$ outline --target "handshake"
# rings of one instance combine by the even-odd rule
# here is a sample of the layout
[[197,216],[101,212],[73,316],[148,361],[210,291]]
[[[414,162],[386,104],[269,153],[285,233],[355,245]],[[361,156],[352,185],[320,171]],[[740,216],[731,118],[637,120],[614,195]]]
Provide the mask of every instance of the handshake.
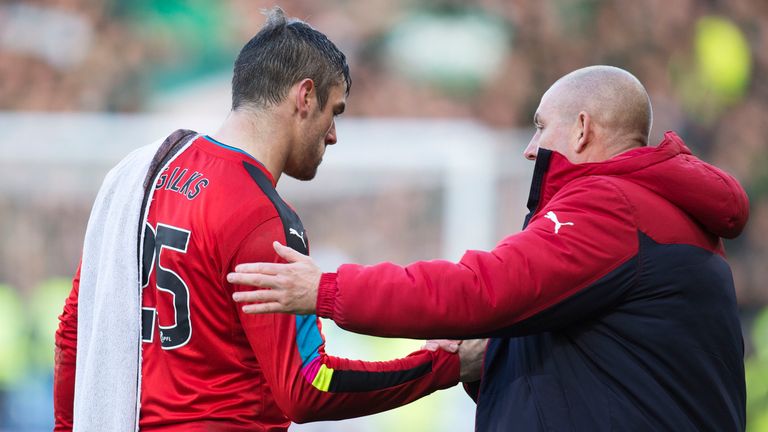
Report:
[[452,353],[458,352],[460,359],[460,381],[465,383],[479,381],[481,377],[484,357],[488,339],[458,340],[452,340],[440,339],[438,340],[428,340],[421,348],[430,351],[435,351],[439,349]]

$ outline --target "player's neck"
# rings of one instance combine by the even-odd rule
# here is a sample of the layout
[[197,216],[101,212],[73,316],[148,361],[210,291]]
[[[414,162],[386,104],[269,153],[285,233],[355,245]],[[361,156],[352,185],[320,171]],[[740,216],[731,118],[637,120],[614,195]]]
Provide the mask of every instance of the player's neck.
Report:
[[284,128],[279,127],[280,122],[276,121],[270,113],[257,114],[246,111],[232,111],[216,133],[213,138],[227,145],[238,148],[250,154],[265,166],[277,183],[282,174],[287,156],[289,138],[286,134]]

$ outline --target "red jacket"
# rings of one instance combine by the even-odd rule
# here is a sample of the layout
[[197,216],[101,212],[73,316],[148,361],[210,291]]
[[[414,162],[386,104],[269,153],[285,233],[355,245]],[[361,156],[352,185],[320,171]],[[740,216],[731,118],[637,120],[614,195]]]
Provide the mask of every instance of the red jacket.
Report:
[[660,146],[637,148],[600,163],[572,164],[561,154],[539,150],[529,204],[530,213],[523,231],[505,238],[491,251],[468,251],[458,263],[438,260],[414,263],[404,267],[389,263],[367,266],[347,264],[321,278],[317,303],[317,315],[330,318],[345,329],[372,335],[420,338],[494,336],[487,353],[477,412],[478,430],[507,430],[512,423],[520,430],[730,430],[743,429],[745,416],[743,348],[732,278],[719,237],[733,238],[741,232],[748,217],[748,201],[744,191],[734,178],[694,157],[676,134],[668,132]]

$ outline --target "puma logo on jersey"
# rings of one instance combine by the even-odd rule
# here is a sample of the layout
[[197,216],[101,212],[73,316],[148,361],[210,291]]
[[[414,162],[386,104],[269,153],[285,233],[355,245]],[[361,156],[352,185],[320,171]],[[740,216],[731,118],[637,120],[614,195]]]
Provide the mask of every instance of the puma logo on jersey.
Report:
[[544,217],[553,221],[555,225],[554,230],[555,234],[558,234],[561,227],[567,225],[574,226],[574,222],[566,222],[560,223],[556,215],[553,211],[549,211]]
[[299,237],[303,244],[305,248],[307,247],[304,238],[304,232],[303,232],[300,234],[297,230],[293,228],[289,228],[289,234],[295,235],[295,236]]

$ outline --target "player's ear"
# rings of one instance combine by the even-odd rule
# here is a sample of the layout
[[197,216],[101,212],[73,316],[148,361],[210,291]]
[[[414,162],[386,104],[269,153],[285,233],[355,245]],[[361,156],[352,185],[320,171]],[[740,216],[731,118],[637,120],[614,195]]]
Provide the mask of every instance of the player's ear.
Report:
[[592,132],[593,134],[591,119],[590,115],[584,111],[578,113],[574,135],[573,148],[574,153],[580,154],[586,150],[592,138]]
[[313,104],[316,103],[316,89],[313,80],[309,78],[305,78],[296,84],[295,102],[296,106],[296,110],[302,118],[307,116],[311,112],[310,110]]

